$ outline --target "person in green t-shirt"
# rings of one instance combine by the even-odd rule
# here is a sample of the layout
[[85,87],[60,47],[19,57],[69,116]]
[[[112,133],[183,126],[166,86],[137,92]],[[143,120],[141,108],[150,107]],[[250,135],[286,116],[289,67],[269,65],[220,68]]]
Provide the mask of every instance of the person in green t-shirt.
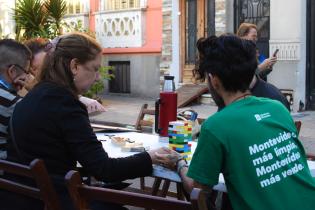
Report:
[[211,191],[212,187],[218,183],[219,173],[223,174],[231,203],[234,210],[264,210],[268,209],[275,210],[293,210],[297,209],[310,210],[315,208],[315,182],[310,173],[305,156],[305,152],[298,138],[297,130],[288,110],[279,101],[251,96],[249,86],[255,72],[257,65],[255,44],[232,35],[223,35],[219,37],[211,37],[197,41],[197,46],[199,53],[199,61],[195,70],[200,79],[208,79],[209,89],[216,99],[225,104],[225,108],[208,118],[202,125],[197,147],[194,154],[189,167],[182,160],[178,162],[177,169],[183,181],[184,187],[188,193],[194,187],[199,187]]

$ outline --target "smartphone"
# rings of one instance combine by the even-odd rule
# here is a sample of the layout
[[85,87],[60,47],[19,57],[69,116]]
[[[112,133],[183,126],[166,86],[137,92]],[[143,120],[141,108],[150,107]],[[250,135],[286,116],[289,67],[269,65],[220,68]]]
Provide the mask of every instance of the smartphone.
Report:
[[273,54],[273,57],[276,57],[278,52],[279,52],[279,49],[276,49]]

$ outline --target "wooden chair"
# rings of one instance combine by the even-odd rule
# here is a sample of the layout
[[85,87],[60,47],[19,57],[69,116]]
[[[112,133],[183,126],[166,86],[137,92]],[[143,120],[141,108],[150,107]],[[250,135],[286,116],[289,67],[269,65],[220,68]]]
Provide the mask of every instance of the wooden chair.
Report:
[[93,187],[82,184],[80,174],[76,171],[71,171],[67,173],[65,178],[69,192],[74,204],[76,210],[88,210],[88,201],[92,201],[94,200],[107,202],[124,205],[128,205],[137,207],[148,208],[153,208],[157,210],[163,210],[167,209],[178,210],[205,210],[207,209],[205,196],[204,192],[199,189],[194,189],[191,194],[191,200],[190,202],[164,198],[154,196],[131,192],[110,189],[104,188]]
[[301,121],[296,121],[294,122],[296,127],[296,128],[298,132],[299,135],[300,131],[302,123]]
[[[153,123],[152,121],[146,120],[144,119],[145,115],[150,115],[155,116],[155,110],[153,109],[148,109],[148,104],[143,104],[140,110],[137,120],[135,124],[135,129],[142,131],[140,132],[144,132],[148,131],[148,127],[151,127],[149,131],[151,134]],[[144,177],[140,177],[140,189],[143,191],[151,191],[150,193],[153,195],[158,195],[159,188],[161,184],[162,180],[164,181],[162,189],[161,194],[162,197],[166,197],[170,185],[170,181],[165,179],[157,178],[154,179],[154,183],[152,187],[153,188],[147,187],[145,185],[145,179]],[[177,191],[177,192],[176,196],[180,199],[182,199],[182,189],[181,184],[176,183]]]
[[[146,120],[144,119],[145,115],[155,115],[155,110],[151,109],[148,109],[148,104],[143,104],[140,110],[137,120],[135,124],[135,129],[140,130],[142,132],[143,132],[145,127],[151,127],[153,126],[153,122],[148,120]],[[145,190],[145,179],[144,177],[140,177],[140,188],[141,190]],[[152,127],[151,129],[152,132]]]
[[23,177],[27,177],[34,180],[38,187],[29,186],[19,182],[6,179],[3,177],[0,178],[0,188],[9,191],[20,194],[37,199],[42,200],[45,205],[45,210],[61,210],[61,206],[58,198],[48,174],[45,166],[43,161],[38,159],[34,159],[29,165],[24,165],[4,160],[0,160],[0,170],[3,170],[5,172]]
[[[137,120],[135,124],[135,129],[142,131],[144,130],[144,127],[152,127],[154,122],[147,120],[144,119],[145,115],[155,115],[155,110],[153,109],[148,109],[148,104],[143,104],[140,110]],[[150,131],[152,131],[151,129]]]

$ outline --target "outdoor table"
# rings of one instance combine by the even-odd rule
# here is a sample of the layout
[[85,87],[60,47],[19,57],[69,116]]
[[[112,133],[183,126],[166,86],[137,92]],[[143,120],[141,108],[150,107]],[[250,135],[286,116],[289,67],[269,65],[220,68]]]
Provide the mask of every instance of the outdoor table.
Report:
[[[115,135],[113,136],[125,137],[134,140],[143,142],[143,147],[147,147],[151,150],[152,149],[156,149],[162,147],[169,147],[165,137],[161,137],[157,135],[141,133],[133,132],[126,132],[112,133],[102,132],[100,133],[96,133],[98,139],[102,141],[103,146],[106,152],[108,153],[109,157],[117,158],[118,157],[124,157],[136,154],[136,152],[122,152],[120,147],[113,144],[111,142],[110,136]],[[167,179],[174,182],[181,183],[181,179],[177,173],[177,172],[171,170],[158,165],[153,165],[153,171],[152,176],[160,178]],[[226,186],[224,180],[223,174],[220,174],[218,184],[213,187],[213,189],[219,191],[223,192],[227,192]],[[311,172],[312,176],[315,177],[315,161],[307,161]],[[195,150],[198,142],[191,141],[192,147],[191,146],[192,154]]]

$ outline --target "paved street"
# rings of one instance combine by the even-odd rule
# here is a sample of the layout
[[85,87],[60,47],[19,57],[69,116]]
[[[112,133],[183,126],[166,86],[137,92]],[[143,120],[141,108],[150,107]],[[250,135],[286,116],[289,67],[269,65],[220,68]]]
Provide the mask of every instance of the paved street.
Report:
[[[126,96],[114,96],[106,95],[104,98],[104,104],[107,108],[108,111],[100,114],[95,115],[91,117],[91,121],[95,121],[95,120],[109,123],[114,123],[126,125],[131,125],[131,126],[135,124],[141,107],[143,103],[148,103],[149,107],[154,107],[154,100],[150,99],[138,98]],[[315,154],[315,111],[306,111],[304,112],[296,113],[292,113],[294,120],[300,120],[302,123],[301,131],[300,132],[301,140],[307,153]],[[200,118],[205,118],[216,112],[217,108],[214,106],[202,104],[194,104],[182,109],[191,109],[196,110]]]

